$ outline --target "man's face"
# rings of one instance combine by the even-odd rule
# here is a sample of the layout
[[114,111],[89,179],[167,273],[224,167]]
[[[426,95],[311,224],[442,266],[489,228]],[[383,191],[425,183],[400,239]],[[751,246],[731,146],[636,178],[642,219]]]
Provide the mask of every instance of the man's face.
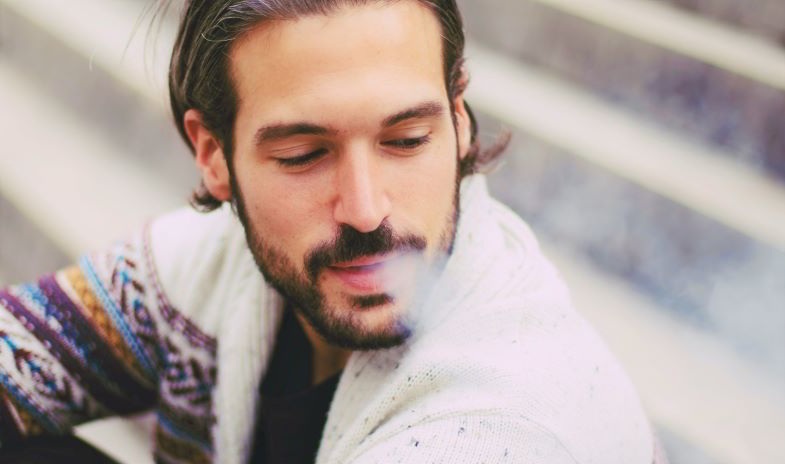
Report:
[[355,350],[397,345],[409,334],[405,316],[422,292],[418,287],[450,251],[455,231],[459,153],[465,151],[455,135],[467,133],[462,99],[455,100],[459,125],[454,126],[444,81],[440,27],[434,14],[414,0],[345,8],[331,15],[262,23],[235,44],[230,55],[231,73],[239,101],[234,134],[232,190],[255,260],[268,281],[283,293],[327,341]]

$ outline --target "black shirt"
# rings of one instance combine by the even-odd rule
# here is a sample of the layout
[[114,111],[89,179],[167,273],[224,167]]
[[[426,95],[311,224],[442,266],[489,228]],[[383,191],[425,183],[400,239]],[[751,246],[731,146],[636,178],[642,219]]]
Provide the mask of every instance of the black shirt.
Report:
[[295,464],[314,463],[328,411],[340,377],[339,373],[315,386],[311,386],[312,348],[297,319],[291,310],[287,307],[277,338],[273,354],[266,374],[260,388],[261,403],[257,418],[254,446],[250,462],[256,464]]

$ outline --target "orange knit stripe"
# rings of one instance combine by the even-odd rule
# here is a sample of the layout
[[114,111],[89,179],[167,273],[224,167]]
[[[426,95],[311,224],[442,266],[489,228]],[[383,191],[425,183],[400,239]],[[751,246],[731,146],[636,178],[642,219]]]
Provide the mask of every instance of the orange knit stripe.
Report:
[[65,280],[77,298],[75,301],[85,317],[91,322],[101,338],[105,340],[112,350],[114,355],[122,361],[124,365],[129,367],[132,374],[143,384],[150,382],[145,376],[142,367],[125,342],[121,334],[114,326],[109,315],[105,311],[98,298],[92,290],[86,278],[80,269],[75,266],[60,271],[57,276],[59,281]]
[[212,462],[211,456],[201,448],[169,433],[157,423],[155,433],[157,453],[160,453],[164,457],[177,462],[185,462],[197,464],[208,464]]

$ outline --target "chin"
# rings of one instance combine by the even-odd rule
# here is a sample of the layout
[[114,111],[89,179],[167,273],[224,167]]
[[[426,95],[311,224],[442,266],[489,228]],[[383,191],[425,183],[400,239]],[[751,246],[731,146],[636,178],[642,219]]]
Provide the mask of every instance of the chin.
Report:
[[334,305],[326,304],[318,312],[304,308],[297,308],[320,335],[330,344],[352,350],[371,350],[395,347],[405,342],[411,336],[411,329],[404,307],[387,294],[353,296],[341,297],[341,303]]

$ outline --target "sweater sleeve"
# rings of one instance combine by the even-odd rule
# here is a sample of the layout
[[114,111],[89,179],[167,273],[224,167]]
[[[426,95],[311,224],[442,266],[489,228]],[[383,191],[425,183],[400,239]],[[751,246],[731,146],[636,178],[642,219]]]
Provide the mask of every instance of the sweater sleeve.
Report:
[[467,414],[436,419],[416,424],[387,437],[367,437],[375,443],[351,460],[352,464],[396,463],[471,464],[481,463],[492,464],[576,464],[577,462],[555,436],[537,424],[526,419],[502,414]]
[[147,272],[142,255],[141,233],[139,240],[117,245],[106,252],[83,257],[77,265],[43,277],[35,282],[0,289],[0,445],[34,435],[68,433],[73,426],[85,421],[110,415],[132,413],[152,407],[156,397],[158,348],[155,326],[149,310],[155,303],[155,294],[147,284]]

